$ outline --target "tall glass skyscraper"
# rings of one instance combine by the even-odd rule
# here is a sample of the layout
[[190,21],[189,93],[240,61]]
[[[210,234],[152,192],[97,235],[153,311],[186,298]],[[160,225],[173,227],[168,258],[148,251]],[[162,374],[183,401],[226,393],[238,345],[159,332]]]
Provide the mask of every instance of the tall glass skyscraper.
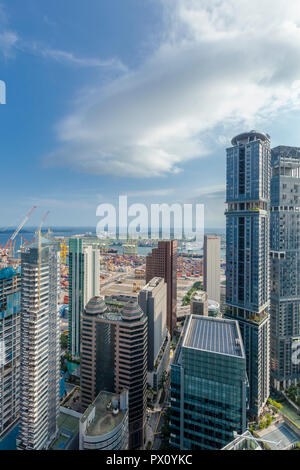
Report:
[[246,430],[247,387],[246,360],[242,340],[237,321],[190,315],[185,324],[185,330],[178,345],[173,363],[171,367],[171,405],[170,444],[182,450],[207,450],[220,449],[233,440],[234,432],[241,434]]
[[91,298],[100,294],[100,250],[90,244],[88,239],[77,237],[69,239],[69,326],[68,345],[69,351],[73,358],[79,358],[80,356],[81,317],[85,306]]
[[247,372],[250,386],[249,393],[249,410],[251,415],[259,416],[269,395],[269,241],[269,214],[270,192],[270,135],[255,131],[251,131],[239,135],[232,139],[232,147],[227,149],[227,167],[226,200],[228,207],[226,214],[226,306],[225,317],[238,319],[245,349],[247,364]]
[[272,383],[276,389],[286,388],[300,381],[300,366],[297,351],[300,347],[300,148],[281,146],[272,149],[271,209],[270,217],[271,227],[270,237],[271,271],[271,306],[270,310],[271,332],[271,375]]

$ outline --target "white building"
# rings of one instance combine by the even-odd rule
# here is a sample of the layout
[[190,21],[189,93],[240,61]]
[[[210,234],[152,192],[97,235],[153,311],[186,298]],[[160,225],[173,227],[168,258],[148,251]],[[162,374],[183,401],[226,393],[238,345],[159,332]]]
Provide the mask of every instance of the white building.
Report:
[[221,241],[219,236],[213,235],[205,235],[204,240],[204,264],[203,268],[204,274],[203,278],[204,280],[204,290],[207,292],[208,298],[217,302],[220,303],[220,243]]
[[57,420],[59,412],[60,353],[60,339],[58,301],[60,273],[60,256],[57,243],[42,238],[40,245],[37,240],[22,254],[21,307],[21,337],[20,388],[20,430],[17,442],[18,449],[35,450],[47,449],[57,434]]
[[0,269],[0,438],[6,434],[17,421],[19,412],[20,356],[20,293],[21,281],[19,268],[17,271],[10,267]]
[[147,367],[148,371],[147,375],[148,379],[148,383],[153,389],[157,390],[163,373],[168,366],[170,353],[170,338],[167,327],[167,286],[163,278],[155,277],[140,291],[138,301],[140,306],[148,318],[148,356]]

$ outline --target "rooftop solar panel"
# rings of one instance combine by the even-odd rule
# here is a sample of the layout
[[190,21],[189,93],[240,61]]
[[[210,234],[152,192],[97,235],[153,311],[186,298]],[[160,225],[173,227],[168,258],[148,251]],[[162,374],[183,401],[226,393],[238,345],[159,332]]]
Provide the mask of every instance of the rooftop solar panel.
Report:
[[218,353],[241,357],[244,357],[243,348],[241,344],[241,338],[236,321],[231,320],[219,319],[193,315],[190,319],[184,341],[183,346]]

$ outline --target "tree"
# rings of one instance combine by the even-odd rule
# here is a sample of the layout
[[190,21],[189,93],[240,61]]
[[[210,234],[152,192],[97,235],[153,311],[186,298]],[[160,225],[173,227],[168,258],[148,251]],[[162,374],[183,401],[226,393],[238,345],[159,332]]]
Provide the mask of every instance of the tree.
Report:
[[61,335],[60,341],[61,339],[61,345],[63,348],[67,348],[68,344],[68,340],[67,336],[63,333]]

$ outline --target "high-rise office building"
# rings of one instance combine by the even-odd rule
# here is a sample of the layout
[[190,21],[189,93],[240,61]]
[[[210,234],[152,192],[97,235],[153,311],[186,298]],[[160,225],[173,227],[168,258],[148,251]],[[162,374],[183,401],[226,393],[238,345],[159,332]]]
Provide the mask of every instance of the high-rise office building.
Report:
[[227,149],[227,178],[226,191],[228,208],[226,212],[226,308],[224,317],[238,319],[244,345],[247,361],[247,372],[249,380],[250,413],[255,416],[259,416],[269,395],[269,257],[269,214],[270,192],[270,137],[266,134],[253,131],[236,136],[232,141],[232,147]]
[[154,248],[151,255],[146,256],[146,283],[150,282],[153,277],[163,277],[167,285],[167,326],[169,329],[171,336],[176,325],[177,318],[176,314],[177,308],[177,240],[170,240],[166,241],[158,241],[158,248]]
[[19,412],[20,353],[20,289],[21,285],[20,276],[20,270],[16,270],[10,267],[0,269],[0,437],[6,433],[17,421]]
[[237,321],[190,315],[186,321],[185,328],[177,347],[174,360],[171,366],[171,406],[170,439],[171,445],[182,450],[207,450],[220,449],[233,440],[234,432],[241,434],[246,431],[247,388],[248,384],[246,372],[246,359],[239,327]]
[[100,391],[105,391],[121,393],[123,389],[128,389],[129,393],[128,415],[129,423],[129,449],[141,448],[144,443],[144,431],[146,419],[147,367],[147,317],[134,299],[126,303],[118,302],[106,302],[100,297],[93,297],[87,304],[82,319],[81,370],[81,397],[82,409],[84,410],[93,402]]
[[286,389],[292,384],[296,385],[300,380],[300,365],[298,360],[300,344],[300,148],[280,146],[272,150],[271,206],[270,219],[271,286],[270,326],[271,334],[271,377],[274,387],[278,389]]
[[166,322],[167,296],[167,287],[163,278],[155,277],[140,291],[138,298],[138,302],[148,319],[148,372],[147,374],[149,386],[157,391],[163,375],[168,367],[170,355],[170,336],[168,331]]
[[86,304],[92,297],[100,295],[100,253],[99,249],[91,245],[87,239],[78,237],[70,238],[69,245],[69,328],[68,345],[70,354],[75,358],[80,358],[81,315]]
[[60,358],[60,339],[58,303],[60,274],[60,263],[58,247],[56,243],[42,238],[40,242],[36,241],[22,253],[21,258],[22,279],[21,284],[21,342],[20,373],[20,430],[17,442],[18,449],[33,450],[41,450],[49,447],[57,432],[57,420],[59,412]]
[[219,236],[213,235],[204,235],[204,256],[203,273],[204,289],[207,293],[208,299],[213,300],[220,303],[220,248],[221,240]]

